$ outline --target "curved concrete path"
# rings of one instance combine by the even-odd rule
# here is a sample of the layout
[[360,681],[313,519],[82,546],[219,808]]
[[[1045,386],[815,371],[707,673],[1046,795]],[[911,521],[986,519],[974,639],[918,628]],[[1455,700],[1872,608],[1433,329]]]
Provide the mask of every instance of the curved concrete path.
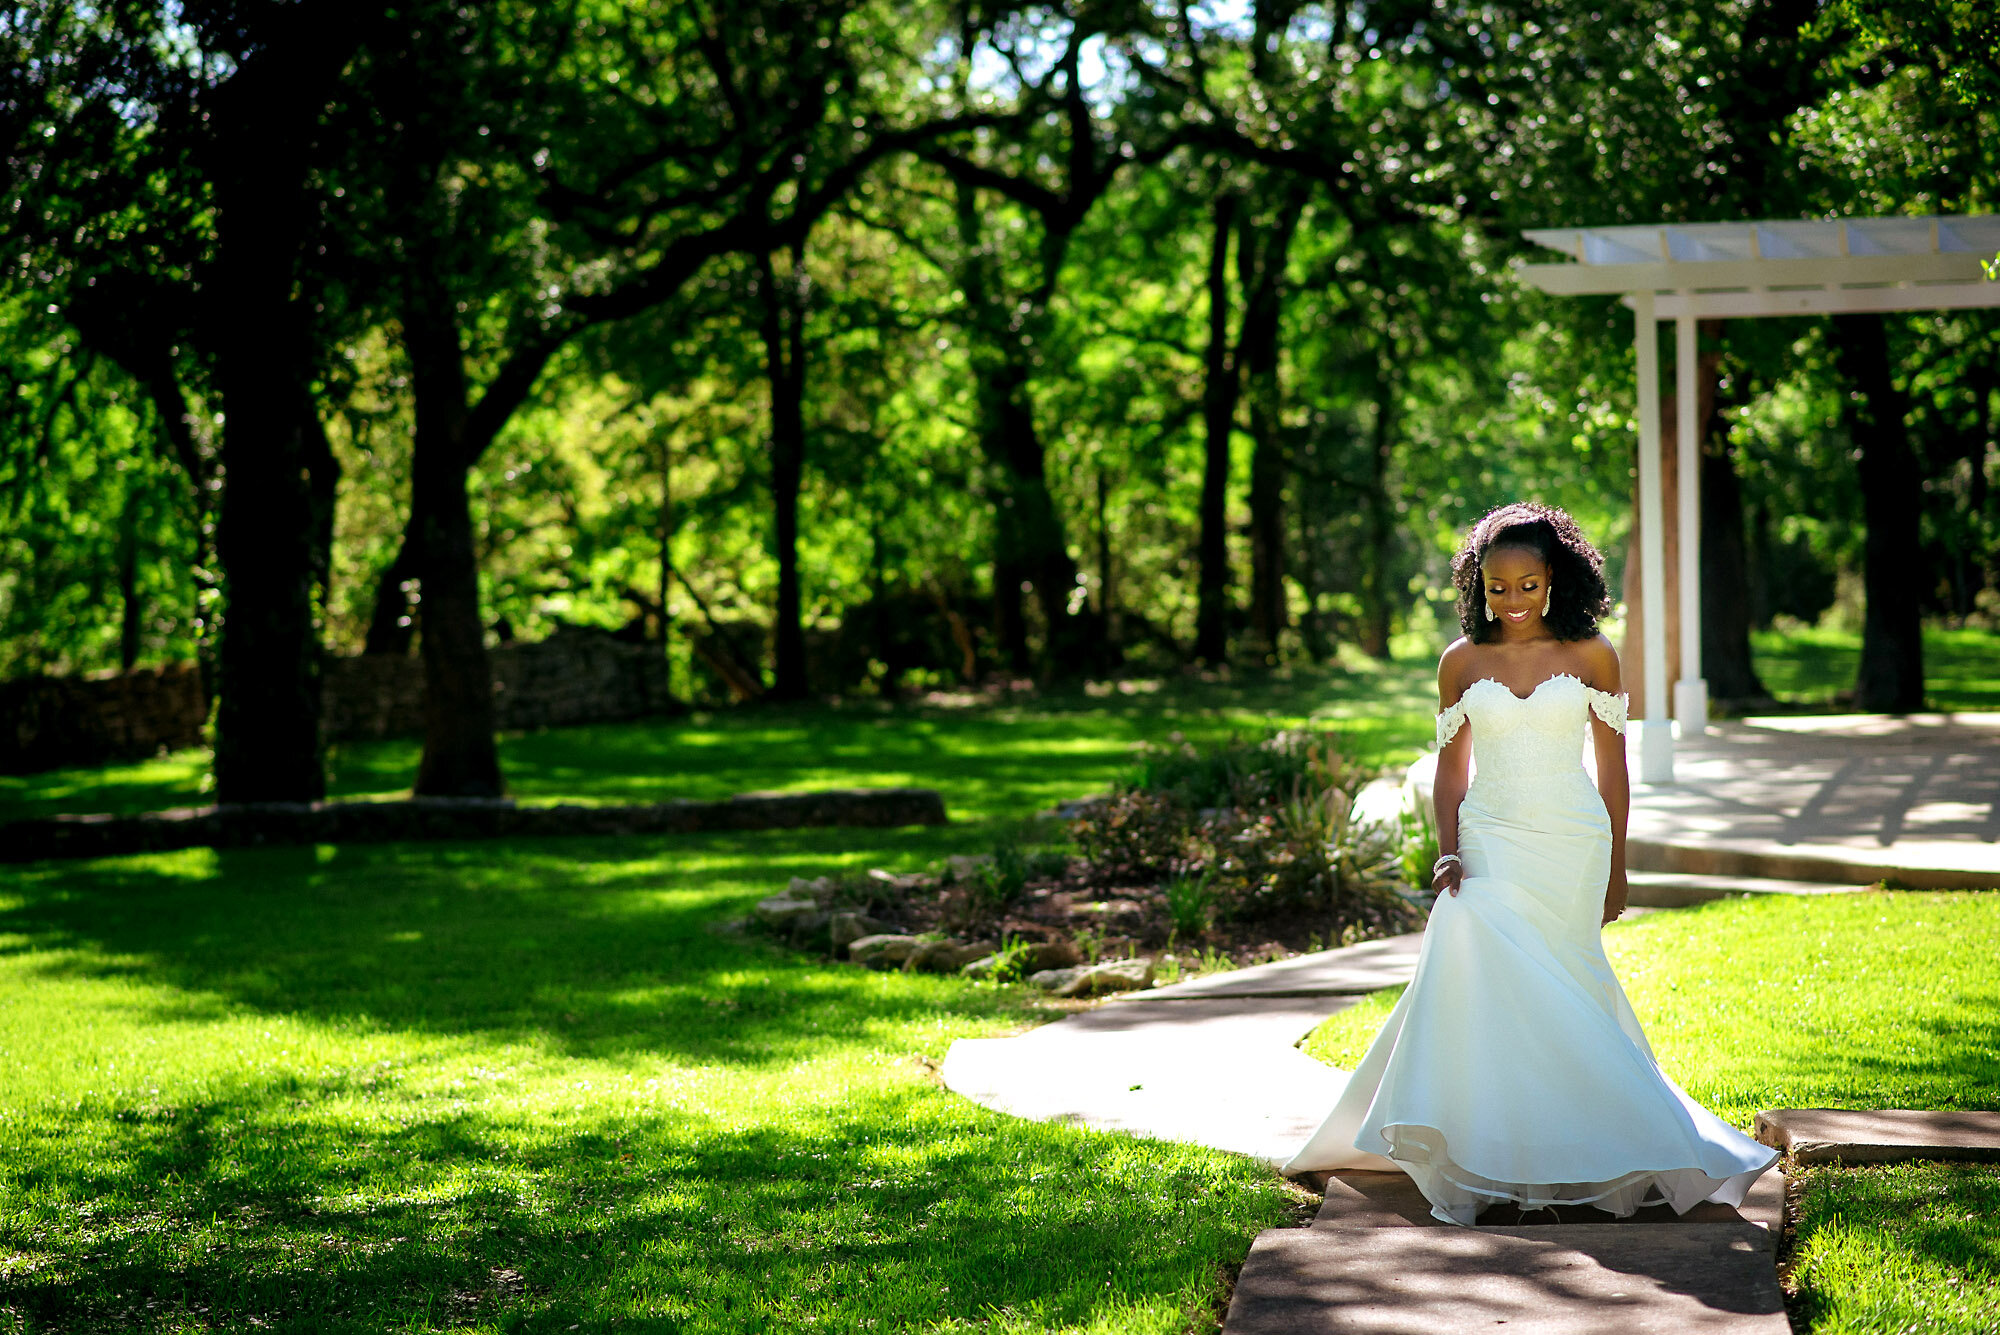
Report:
[[1413,934],[1215,975],[1112,1000],[1015,1037],[956,1041],[947,1053],[941,1075],[948,1088],[984,1106],[1034,1120],[1056,1120],[1224,1149],[1281,1165],[1305,1140],[1335,1103],[1347,1077],[1301,1052],[1296,1044],[1320,1022],[1368,992],[1409,980],[1421,937]]

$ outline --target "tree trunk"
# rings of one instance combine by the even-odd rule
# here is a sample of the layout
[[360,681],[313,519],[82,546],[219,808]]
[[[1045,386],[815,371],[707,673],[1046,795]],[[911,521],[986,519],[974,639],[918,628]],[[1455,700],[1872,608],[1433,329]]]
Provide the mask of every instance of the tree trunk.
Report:
[[226,415],[220,450],[224,483],[218,517],[217,550],[227,591],[218,662],[219,691],[214,768],[219,802],[315,801],[325,795],[319,730],[320,650],[312,609],[316,516],[299,404],[309,393],[310,365],[301,312],[293,294],[293,262],[303,211],[298,186],[271,181],[255,164],[295,156],[297,149],[282,133],[244,134],[242,166],[217,181],[218,223],[216,380]]
[[314,298],[298,266],[317,218],[309,194],[309,166],[324,107],[351,55],[382,12],[379,4],[279,6],[259,22],[259,40],[222,87],[203,99],[204,115],[214,130],[205,165],[216,203],[215,265],[202,296],[224,419],[220,456],[223,488],[217,515],[216,551],[227,595],[219,651],[214,771],[218,802],[313,801],[325,795],[319,728],[321,655],[313,612],[314,545],[319,524],[300,405],[310,403],[314,361],[308,326]]
[[1698,323],[1703,348],[1697,359],[1697,414],[1687,447],[1698,449],[1700,550],[1701,671],[1711,697],[1719,701],[1752,701],[1770,698],[1755,670],[1748,638],[1755,612],[1742,488],[1726,431],[1717,430],[1717,382],[1722,352],[1723,321],[1705,320]]
[[1732,449],[1725,438],[1717,437],[1703,443],[1700,465],[1701,667],[1711,698],[1720,701],[1768,700],[1769,694],[1755,670],[1748,638],[1755,612],[1742,489]]
[[1879,314],[1833,317],[1835,357],[1851,391],[1842,405],[1856,447],[1865,521],[1864,571],[1865,613],[1861,662],[1855,688],[1855,706],[1863,711],[1901,713],[1923,708],[1923,661],[1920,608],[1927,579],[1919,542],[1922,476],[1907,433],[1905,396],[1894,387],[1886,329]]
[[1122,629],[1118,612],[1111,540],[1108,523],[1108,478],[1100,458],[1095,469],[1095,525],[1098,584],[1097,617],[1104,631],[1107,652],[1114,658],[1122,658]]
[[1393,612],[1387,590],[1393,557],[1394,529],[1387,483],[1393,438],[1394,406],[1397,388],[1392,369],[1384,364],[1379,371],[1374,420],[1370,438],[1369,483],[1363,502],[1368,544],[1367,560],[1361,573],[1361,648],[1374,658],[1388,657]]
[[430,266],[419,263],[410,277],[403,324],[411,363],[415,424],[412,458],[412,515],[420,533],[422,618],[420,649],[424,672],[424,747],[414,792],[419,796],[498,797],[505,791],[494,736],[493,684],[479,607],[478,568],[467,491],[467,474],[471,461],[466,439],[467,402],[462,350],[450,295],[435,278]]
[[1230,467],[1230,445],[1240,384],[1238,361],[1231,351],[1228,332],[1229,304],[1227,259],[1236,206],[1235,197],[1223,193],[1214,201],[1212,242],[1208,276],[1209,326],[1205,359],[1204,414],[1206,447],[1200,508],[1199,559],[1195,656],[1205,663],[1218,664],[1227,659],[1229,575],[1227,540],[1227,491]]
[[421,568],[419,552],[422,524],[414,509],[395,556],[378,578],[363,653],[369,655],[408,656],[416,635],[416,608],[411,599],[409,586]]
[[121,602],[120,655],[121,672],[130,673],[136,665],[141,648],[142,608],[138,592],[139,499],[136,489],[128,491],[121,518],[119,550],[119,586]]
[[798,560],[798,506],[802,480],[805,439],[803,405],[805,369],[803,252],[796,245],[791,252],[791,271],[781,287],[767,254],[758,256],[758,269],[763,306],[761,332],[765,346],[770,398],[772,487],[774,508],[774,549],[779,571],[775,617],[775,681],[772,696],[782,700],[801,700],[808,696]]
[[[1024,332],[1017,312],[1004,302],[988,267],[975,188],[961,180],[957,187],[958,230],[966,258],[960,274],[975,352],[980,450],[997,475],[993,583],[995,622],[1001,657],[1017,672],[1032,667],[1023,599],[1026,589],[1033,589],[1046,627],[1045,664],[1051,676],[1078,676],[1102,661],[1101,647],[1088,619],[1071,612],[1070,599],[1077,582],[1077,566],[1068,551],[1062,522],[1047,484],[1044,450],[1034,424],[1030,388],[1030,335]],[[1029,312],[1030,323],[1039,318],[1039,309]]]
[[1301,192],[1294,188],[1273,192],[1277,204],[1268,224],[1259,230],[1247,222],[1239,231],[1238,268],[1245,301],[1237,361],[1241,368],[1253,446],[1249,498],[1251,552],[1250,629],[1259,653],[1268,665],[1276,664],[1282,635],[1289,623],[1285,584],[1286,552],[1283,498],[1289,465],[1282,423],[1282,387],[1280,381],[1280,321],[1289,248],[1304,200]]

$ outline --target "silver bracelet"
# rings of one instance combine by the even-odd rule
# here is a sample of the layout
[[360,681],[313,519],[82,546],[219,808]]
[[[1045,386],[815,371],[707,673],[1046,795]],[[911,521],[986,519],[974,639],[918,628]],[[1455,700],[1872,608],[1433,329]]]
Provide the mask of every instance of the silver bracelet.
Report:
[[1449,863],[1463,865],[1459,855],[1452,853],[1446,853],[1439,856],[1432,867],[1434,878]]

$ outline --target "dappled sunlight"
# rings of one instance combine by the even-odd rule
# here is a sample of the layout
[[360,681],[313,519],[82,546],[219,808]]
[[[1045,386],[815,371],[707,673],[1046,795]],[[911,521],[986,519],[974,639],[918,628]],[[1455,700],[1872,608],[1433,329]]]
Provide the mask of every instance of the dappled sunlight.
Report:
[[[983,1025],[951,1001],[976,995],[960,983],[761,963],[740,943],[722,942],[699,986],[600,988],[595,1005],[646,1014],[655,1028],[711,1030],[707,1043],[612,1044],[601,1057],[548,1030],[449,1037],[386,1031],[380,1014],[355,1022],[243,1011],[173,1024],[119,1006],[167,984],[81,978],[39,981],[28,996],[81,1022],[43,1054],[51,1061],[137,1062],[135,1083],[55,1088],[37,1071],[10,1087],[0,1131],[8,1192],[34,1226],[3,1262],[13,1300],[24,1310],[109,1326],[148,1324],[179,1311],[225,1327],[274,1316],[357,1326],[406,1319],[414,1294],[459,1306],[430,1312],[433,1325],[521,1310],[566,1323],[624,1313],[715,1331],[805,1319],[865,1295],[887,1326],[980,1318],[995,1308],[1032,1309],[1058,1327],[1119,1315],[1129,1329],[1178,1330],[1215,1299],[1210,1257],[1285,1217],[1284,1193],[1261,1169],[1226,1155],[1000,1118],[944,1093],[913,1059]],[[660,1021],[667,991],[686,992],[689,1012]],[[1183,1241],[1175,1250],[1138,1245],[1164,1229]],[[809,1046],[766,1043],[781,1028],[812,1040]],[[302,942],[322,933],[309,916],[295,927]],[[9,1052],[34,1046],[33,1034],[12,1032]]]

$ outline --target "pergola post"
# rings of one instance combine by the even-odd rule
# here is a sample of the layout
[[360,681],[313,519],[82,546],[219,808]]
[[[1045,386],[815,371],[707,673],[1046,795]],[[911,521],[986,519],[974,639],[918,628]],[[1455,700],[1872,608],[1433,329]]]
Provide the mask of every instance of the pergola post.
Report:
[[1697,324],[1691,313],[1676,316],[1677,465],[1678,483],[1676,532],[1678,541],[1679,674],[1673,690],[1674,713],[1682,739],[1698,736],[1707,730],[1708,694],[1701,666],[1701,618],[1699,469],[1703,423],[1698,420],[1697,372],[1698,368]]
[[1643,291],[1631,295],[1635,319],[1639,429],[1638,451],[1641,546],[1641,595],[1643,626],[1643,672],[1645,715],[1638,724],[1639,780],[1646,783],[1673,782],[1673,732],[1667,713],[1667,672],[1665,608],[1665,553],[1658,343],[1653,292]]

